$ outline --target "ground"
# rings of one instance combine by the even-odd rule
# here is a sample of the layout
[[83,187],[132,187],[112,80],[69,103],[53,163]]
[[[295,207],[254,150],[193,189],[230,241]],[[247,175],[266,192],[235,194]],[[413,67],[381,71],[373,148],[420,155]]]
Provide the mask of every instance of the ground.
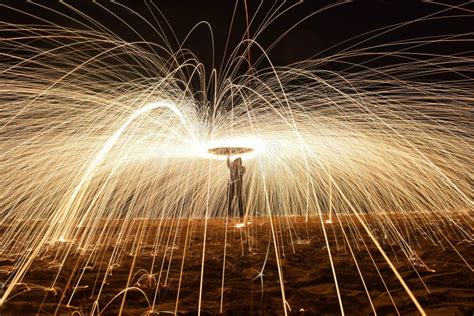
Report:
[[[180,314],[194,314],[198,312],[205,220],[167,220],[150,221],[131,230],[137,233],[126,238],[120,245],[114,259],[110,260],[117,237],[97,241],[94,253],[86,249],[77,249],[77,244],[71,241],[52,243],[35,261],[21,284],[15,288],[10,298],[0,310],[0,315],[19,315],[48,314],[56,311],[60,314],[91,314],[93,304],[102,285],[98,308],[106,315],[118,314],[123,301],[123,315],[135,315],[149,312],[155,298],[154,311],[161,314],[172,313],[177,309]],[[225,219],[208,219],[201,305],[202,314],[218,314],[222,303],[223,313],[238,315],[266,315],[283,314],[282,295],[270,222],[269,218],[257,218],[244,228],[235,228],[236,220],[229,221],[227,229]],[[395,233],[376,228],[377,222],[367,217],[368,225],[373,228],[377,239],[425,310],[430,315],[474,315],[474,275],[469,266],[474,255],[472,240],[466,239],[449,225],[437,225],[443,227],[439,234],[426,234],[400,219],[394,221],[401,232],[406,231],[405,239],[416,251],[407,258],[406,248],[401,248]],[[325,225],[345,314],[350,315],[371,315],[374,311],[364,288],[368,289],[373,306],[378,315],[398,314],[393,302],[401,315],[417,314],[417,309],[363,229],[353,219],[341,219]],[[339,303],[320,218],[273,218],[288,308],[291,314],[320,315],[340,315]],[[4,281],[14,269],[15,258],[3,254],[0,263],[0,281]],[[68,248],[69,253],[56,282],[52,283]],[[126,288],[128,280],[129,288],[124,303],[120,291]],[[79,273],[84,273],[79,285],[75,287]],[[223,266],[225,268],[224,285],[222,289]],[[223,265],[225,243],[226,247],[225,266]],[[75,294],[69,303],[70,295],[74,289]],[[139,240],[141,247],[132,247]],[[114,225],[121,226],[118,220]]]

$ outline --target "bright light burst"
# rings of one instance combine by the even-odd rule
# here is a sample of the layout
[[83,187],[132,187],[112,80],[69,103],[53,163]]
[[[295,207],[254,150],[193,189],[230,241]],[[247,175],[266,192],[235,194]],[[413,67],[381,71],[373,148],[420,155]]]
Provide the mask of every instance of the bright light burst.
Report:
[[[410,39],[373,47],[357,46],[329,57],[318,58],[283,67],[273,67],[262,49],[260,61],[271,65],[264,69],[251,69],[244,75],[237,75],[237,70],[245,61],[247,42],[243,40],[222,68],[209,74],[191,52],[144,41],[128,42],[100,29],[94,30],[92,25],[88,29],[78,30],[50,24],[45,26],[11,24],[0,21],[2,62],[0,66],[1,146],[0,255],[15,260],[14,268],[2,282],[6,285],[0,303],[4,304],[22,281],[35,260],[58,242],[72,244],[56,253],[58,262],[65,261],[74,249],[83,249],[87,255],[78,261],[79,267],[98,260],[101,251],[97,246],[115,237],[113,258],[129,250],[120,240],[129,234],[140,236],[146,229],[146,223],[137,229],[133,221],[187,218],[206,219],[226,216],[226,196],[228,173],[224,155],[213,154],[210,149],[220,147],[251,148],[242,157],[247,170],[245,177],[246,218],[265,216],[271,219],[275,253],[279,253],[273,225],[273,216],[286,216],[289,227],[296,216],[318,219],[328,243],[326,227],[337,220],[362,227],[376,245],[375,229],[382,230],[406,249],[407,257],[415,253],[393,218],[417,218],[416,227],[422,231],[436,222],[453,224],[461,238],[472,240],[472,222],[473,144],[472,107],[474,100],[472,54],[428,55],[412,49],[426,44],[472,41],[472,33]],[[369,63],[388,54],[401,61],[389,66],[371,67]],[[420,311],[421,307],[382,249],[378,247]],[[330,71],[326,65],[345,65],[344,70]],[[366,59],[366,64],[352,64],[355,56]],[[423,78],[452,78],[456,79],[432,81]],[[443,231],[430,232],[443,240]],[[260,49],[256,42],[252,42],[254,51]],[[72,301],[74,292],[63,300]],[[73,277],[79,285],[81,274]],[[285,314],[290,305],[282,304]],[[205,242],[202,259],[204,270]]]

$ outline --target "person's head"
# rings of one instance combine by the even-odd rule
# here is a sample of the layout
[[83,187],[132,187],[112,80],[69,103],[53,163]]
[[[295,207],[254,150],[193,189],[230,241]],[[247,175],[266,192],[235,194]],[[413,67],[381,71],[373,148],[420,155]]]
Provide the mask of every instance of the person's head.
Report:
[[242,159],[239,157],[235,159],[234,162],[237,166],[242,166]]

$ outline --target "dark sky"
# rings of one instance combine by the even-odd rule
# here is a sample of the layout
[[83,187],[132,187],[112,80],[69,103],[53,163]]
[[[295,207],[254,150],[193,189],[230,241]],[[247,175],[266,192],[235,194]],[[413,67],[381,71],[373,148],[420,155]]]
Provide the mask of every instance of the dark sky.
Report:
[[[340,5],[315,15],[302,23],[288,34],[269,54],[274,64],[284,65],[317,55],[321,56],[330,55],[360,41],[354,40],[322,54],[322,52],[334,45],[361,34],[386,26],[401,22],[414,20],[442,10],[447,10],[446,6],[414,0],[354,0],[353,2]],[[200,21],[207,20],[212,26],[215,39],[215,51],[217,60],[222,57],[224,47],[235,2],[231,0],[136,0],[130,1],[116,0],[138,12],[153,24],[153,19],[147,6],[152,3],[159,7],[170,23],[178,38],[182,40],[189,30]],[[474,32],[474,22],[472,17],[443,19],[427,22],[415,23],[363,44],[367,46],[420,36]],[[266,48],[285,31],[310,14],[337,1],[307,0],[279,18],[256,40]],[[107,28],[127,40],[137,40],[138,36],[110,14],[89,0],[65,0],[80,10],[88,14]],[[77,23],[22,0],[0,0],[2,4],[43,17],[60,25],[83,28]],[[127,10],[109,1],[98,1],[128,22],[134,30],[143,36],[146,40],[160,42],[159,38],[153,30]],[[186,47],[192,50],[206,65],[210,65],[212,48],[209,33],[202,25],[188,41]],[[245,31],[245,17],[243,0],[235,0],[239,1],[231,37],[231,47],[238,43]],[[271,0],[247,0],[250,15],[256,12],[257,8],[261,3],[260,13],[251,28],[251,36],[255,33],[256,29],[275,1]],[[3,7],[0,10],[0,20],[18,23],[43,23],[25,15]],[[35,1],[69,15],[78,17],[72,11],[55,1]],[[466,52],[474,48],[465,46],[459,47],[429,47],[425,49],[438,53],[451,53],[445,49]],[[468,13],[455,9],[439,14],[443,16]],[[464,0],[464,9],[474,10],[474,5]],[[285,8],[297,2],[287,1]],[[452,0],[444,0],[444,3],[453,4]],[[253,50],[253,55],[259,54]]]

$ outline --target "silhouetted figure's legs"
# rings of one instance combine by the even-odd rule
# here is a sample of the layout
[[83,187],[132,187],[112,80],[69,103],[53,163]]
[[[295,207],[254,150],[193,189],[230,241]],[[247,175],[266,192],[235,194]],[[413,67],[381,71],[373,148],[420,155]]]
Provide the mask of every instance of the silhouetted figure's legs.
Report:
[[227,213],[229,217],[232,217],[232,203],[233,201],[235,188],[233,187],[235,186],[233,182],[229,182],[228,186],[227,203]]
[[242,219],[245,214],[244,209],[242,191],[242,185],[241,183],[237,183],[236,188],[236,193],[238,201],[239,215],[241,219]]

